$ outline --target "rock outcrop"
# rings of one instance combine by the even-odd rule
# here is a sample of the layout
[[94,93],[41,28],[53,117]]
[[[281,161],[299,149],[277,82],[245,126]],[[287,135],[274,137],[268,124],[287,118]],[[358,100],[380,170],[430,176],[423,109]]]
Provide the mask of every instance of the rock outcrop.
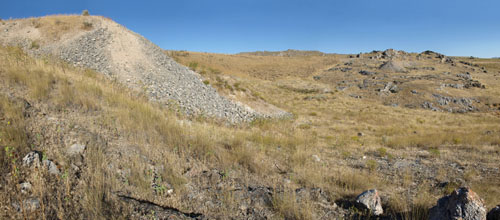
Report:
[[389,72],[402,73],[408,72],[407,71],[402,63],[395,61],[391,60],[382,64],[379,68],[381,70]]
[[429,212],[429,219],[432,220],[486,220],[486,209],[483,200],[473,191],[466,187],[462,187],[453,191],[450,195],[445,196],[439,199],[436,206],[432,207]]

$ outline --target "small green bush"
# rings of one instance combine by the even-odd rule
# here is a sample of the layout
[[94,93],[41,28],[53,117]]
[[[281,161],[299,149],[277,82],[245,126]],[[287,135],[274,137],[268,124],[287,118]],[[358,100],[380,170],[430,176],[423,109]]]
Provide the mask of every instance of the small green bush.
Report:
[[83,27],[82,28],[87,30],[92,28],[93,24],[92,23],[88,21],[84,21],[83,23]]
[[89,11],[85,9],[85,10],[82,11],[82,16],[89,16]]
[[440,152],[438,148],[431,148],[428,150],[431,155],[435,157],[439,157],[440,156]]
[[381,147],[377,149],[378,155],[381,157],[385,157],[387,154],[387,149],[383,147]]
[[196,71],[197,67],[198,67],[198,63],[196,62],[190,62],[188,66],[191,70]]
[[368,171],[372,172],[376,170],[378,165],[377,161],[373,160],[374,159],[369,159],[371,160],[366,161],[366,167],[370,170]]

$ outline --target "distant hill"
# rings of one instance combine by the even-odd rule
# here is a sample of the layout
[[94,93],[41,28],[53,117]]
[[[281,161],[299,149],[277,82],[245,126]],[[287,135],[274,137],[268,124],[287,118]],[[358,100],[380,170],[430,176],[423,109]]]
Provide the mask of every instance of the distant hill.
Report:
[[320,51],[316,51],[298,50],[289,49],[285,51],[264,51],[246,52],[237,53],[240,55],[249,55],[268,56],[276,56],[287,57],[306,56],[325,56],[329,54],[321,52]]

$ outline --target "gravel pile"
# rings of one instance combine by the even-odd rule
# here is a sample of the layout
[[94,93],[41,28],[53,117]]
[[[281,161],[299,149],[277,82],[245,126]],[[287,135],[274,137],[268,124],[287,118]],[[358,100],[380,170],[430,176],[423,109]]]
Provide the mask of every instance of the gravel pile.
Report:
[[88,17],[86,21],[92,23],[92,30],[81,30],[54,43],[44,44],[34,49],[29,47],[31,42],[39,40],[24,36],[16,37],[16,45],[20,45],[31,54],[38,55],[52,54],[74,65],[93,69],[134,89],[147,92],[151,100],[171,106],[177,107],[189,115],[198,115],[221,119],[234,123],[247,122],[258,118],[281,117],[290,117],[289,113],[282,111],[275,112],[271,115],[257,112],[249,107],[231,100],[218,94],[214,88],[203,83],[201,76],[188,68],[179,64],[165,54],[162,49],[143,37],[110,20],[97,17]]
[[227,118],[232,122],[249,121],[259,117],[266,117],[248,108],[246,108],[231,101],[224,97],[219,95],[213,87],[204,84],[200,76],[186,67],[177,63],[165,54],[160,48],[144,38],[140,37],[140,41],[143,46],[143,51],[147,57],[151,57],[155,68],[148,71],[139,69],[137,71],[142,73],[144,77],[143,83],[149,88],[148,92],[150,96],[157,100],[163,100],[170,99],[177,100],[180,107],[184,109],[188,114],[205,115],[210,117]]
[[75,65],[88,68],[93,69],[106,75],[109,76],[111,75],[111,65],[109,59],[110,55],[109,51],[103,49],[107,47],[108,43],[111,39],[111,34],[107,32],[107,29],[101,28],[96,30],[82,36],[76,39],[67,46],[60,48],[59,57],[64,60]]

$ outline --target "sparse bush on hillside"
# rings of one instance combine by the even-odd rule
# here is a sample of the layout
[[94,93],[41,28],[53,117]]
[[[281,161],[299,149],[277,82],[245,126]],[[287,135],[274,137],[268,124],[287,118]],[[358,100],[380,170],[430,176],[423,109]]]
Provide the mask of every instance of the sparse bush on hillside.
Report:
[[82,16],[89,16],[89,11],[85,9],[85,10],[82,11]]
[[217,74],[216,75],[221,73],[221,71],[217,69],[212,68],[208,68],[208,71],[213,74]]
[[40,19],[33,19],[32,18],[31,23],[34,28],[38,28],[42,25],[41,24],[39,20]]
[[191,70],[196,71],[197,67],[198,67],[198,63],[196,62],[190,62],[188,66]]
[[30,47],[30,49],[39,49],[40,46],[37,41],[32,41]]
[[378,166],[378,164],[376,160],[370,159],[371,160],[367,160],[366,163],[366,168],[371,172],[377,171],[376,170]]
[[92,28],[93,26],[93,24],[92,23],[88,21],[84,21],[82,27],[82,29],[88,30]]

